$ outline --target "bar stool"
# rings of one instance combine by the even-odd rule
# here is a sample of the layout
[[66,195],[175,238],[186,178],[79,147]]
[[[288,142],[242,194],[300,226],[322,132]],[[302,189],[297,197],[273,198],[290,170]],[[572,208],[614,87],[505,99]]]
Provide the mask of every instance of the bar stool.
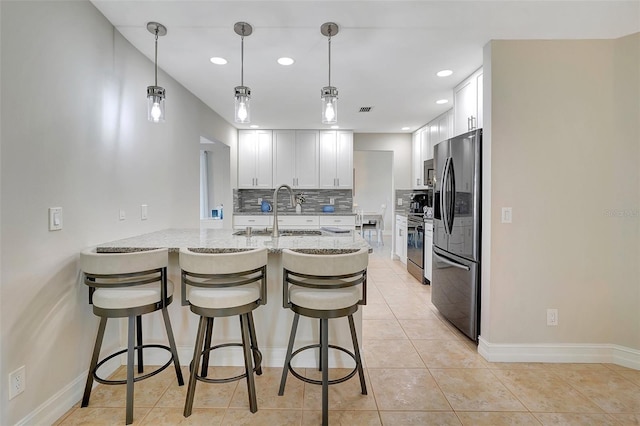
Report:
[[[253,414],[258,410],[253,372],[262,375],[261,364],[262,356],[257,343],[252,311],[267,301],[266,277],[267,253],[266,248],[255,249],[180,249],[179,260],[182,271],[182,305],[189,305],[192,312],[200,316],[185,405],[184,416],[189,417],[192,411],[197,381],[212,383],[225,383],[246,378],[248,389],[250,410]],[[207,378],[210,352],[216,349],[231,346],[241,346],[243,350],[245,369],[243,374],[227,378]],[[242,339],[242,343],[227,343],[211,346],[214,317],[225,317],[239,315]],[[202,359],[201,373],[197,374]]]
[[[308,383],[322,385],[322,425],[328,425],[328,386],[346,381],[358,373],[360,380],[362,395],[367,393],[359,347],[353,317],[359,306],[366,304],[366,271],[368,264],[368,249],[340,250],[332,250],[325,254],[316,250],[294,250],[284,249],[282,253],[283,273],[283,307],[292,309],[294,316],[279,391],[281,397],[284,393],[286,379],[289,371],[297,378]],[[301,352],[313,348],[320,348],[319,362],[322,373],[322,381],[307,378],[295,371],[291,364],[292,358]],[[301,347],[294,352],[293,348],[300,315],[320,319],[320,343]],[[353,352],[341,347],[328,343],[328,320],[348,316],[353,348]],[[354,359],[355,367],[350,373],[341,378],[328,380],[328,348],[344,352]]]
[[[173,362],[176,370],[177,379],[180,386],[184,384],[173,334],[168,314],[167,307],[172,301],[173,283],[167,279],[168,250],[166,248],[129,253],[97,253],[95,247],[80,252],[80,266],[84,276],[84,283],[89,286],[89,303],[93,305],[94,314],[101,317],[81,406],[88,407],[93,380],[106,385],[126,384],[126,424],[132,424],[133,418],[134,383],[158,374]],[[128,341],[127,348],[116,352],[98,362],[106,325],[108,318],[128,318]],[[156,344],[143,344],[142,335],[142,315],[162,310],[169,346]],[[134,378],[134,352],[137,351],[138,374],[144,373],[143,350],[148,348],[158,348],[170,351],[171,357],[167,363],[148,373]],[[107,380],[99,377],[96,372],[105,362],[123,353],[127,353],[127,380]],[[134,345],[134,336],[138,341]]]

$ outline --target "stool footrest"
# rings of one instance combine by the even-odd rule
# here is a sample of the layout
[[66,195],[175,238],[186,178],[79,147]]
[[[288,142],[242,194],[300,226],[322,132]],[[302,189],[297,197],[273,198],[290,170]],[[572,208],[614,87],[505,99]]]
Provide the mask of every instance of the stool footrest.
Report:
[[[117,356],[126,353],[128,349],[123,349],[108,356],[98,363],[92,373],[94,380],[101,384],[110,385],[120,385],[128,383],[126,379],[120,380],[111,380],[102,378],[97,375],[97,371],[104,363]],[[151,372],[134,378],[134,383],[138,382],[153,376],[159,373],[171,365],[173,361],[173,357],[172,355],[166,363]],[[141,350],[147,348],[156,348],[165,350],[171,353],[171,348],[165,345],[153,344],[146,344],[141,346],[136,346],[133,350]]]
[[[227,378],[210,378],[199,375],[196,373],[195,377],[199,381],[210,383],[227,383],[239,380],[247,377],[246,371],[243,374]],[[256,372],[259,376],[261,373],[261,369],[262,355],[259,349],[251,347],[251,351],[254,353],[256,360],[255,365],[252,372]],[[227,347],[240,347],[244,346],[240,343],[226,343],[210,347],[202,351],[201,354],[204,354],[220,348]],[[190,372],[193,367],[193,361],[190,364]]]
[[[287,366],[288,370],[297,378],[307,383],[319,385],[322,385],[322,381],[320,380],[311,379],[298,373],[292,366],[290,361]],[[330,385],[341,383],[346,381],[353,377],[358,371],[356,362],[356,365],[351,372],[344,376],[340,378],[329,380],[328,383]],[[293,352],[291,356],[291,361],[298,354],[306,350],[317,348],[321,348],[321,344],[312,344],[300,348]],[[355,362],[356,360],[354,353],[342,347],[334,345],[328,345],[328,348],[338,350],[343,352],[350,356]]]

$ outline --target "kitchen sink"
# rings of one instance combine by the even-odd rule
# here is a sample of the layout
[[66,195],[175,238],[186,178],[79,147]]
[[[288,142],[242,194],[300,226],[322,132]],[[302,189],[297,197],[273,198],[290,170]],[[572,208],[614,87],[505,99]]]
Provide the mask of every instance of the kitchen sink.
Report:
[[[279,230],[278,236],[313,236],[322,235],[322,231],[318,230],[296,229],[294,230]],[[272,229],[262,228],[260,229],[251,229],[251,236],[270,236],[272,233]],[[233,233],[233,235],[246,235],[246,230],[238,230]]]

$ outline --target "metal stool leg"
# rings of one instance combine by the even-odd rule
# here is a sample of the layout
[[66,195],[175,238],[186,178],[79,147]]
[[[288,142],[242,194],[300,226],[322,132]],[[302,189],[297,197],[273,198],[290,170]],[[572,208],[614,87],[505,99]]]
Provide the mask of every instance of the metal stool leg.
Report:
[[143,352],[142,327],[142,320],[139,314],[136,318],[136,329],[137,347],[139,348],[137,353],[138,369],[138,373],[140,374],[144,372]]
[[[323,367],[323,352],[321,349],[319,352],[319,359],[318,370],[321,371],[323,370],[322,365]],[[321,341],[323,333],[323,322],[321,319],[319,322],[319,337],[320,341]]]
[[322,426],[328,426],[328,377],[329,373],[328,364],[328,319],[322,318],[320,321],[322,325],[321,329],[322,333],[320,337],[321,345],[322,373]]
[[367,396],[367,391],[361,359],[357,336],[354,322],[353,315],[349,315],[348,317],[352,340],[354,349],[354,353],[356,360],[356,367],[357,367],[361,385],[362,394]]
[[98,360],[106,326],[107,317],[101,317],[99,325],[93,352],[84,392],[81,407],[88,407],[91,392],[94,376],[93,376]]
[[244,355],[245,368],[249,399],[250,411],[254,414],[258,409],[257,404],[255,384],[253,373],[253,369],[251,349],[251,343],[249,335],[249,322],[247,313],[240,315],[240,323],[242,334],[242,340]]
[[208,373],[209,359],[210,351],[206,350],[211,347],[212,334],[213,330],[213,326],[214,318],[207,318],[207,325],[205,335],[204,351],[201,372],[201,377],[206,377]]
[[286,354],[278,395],[282,396],[284,393],[287,375],[289,370],[289,365],[291,361],[293,349],[294,342],[299,320],[299,314],[295,313],[292,325],[290,337]]
[[182,373],[178,357],[176,345],[171,325],[167,308],[166,307],[162,309],[162,313],[169,343],[174,363],[177,378],[179,386],[183,386],[184,382]]
[[136,319],[133,315],[128,318],[128,338],[127,361],[127,372],[126,395],[126,425],[133,423],[133,414],[134,392],[134,352],[135,346],[134,342],[135,334],[135,325]]
[[[256,336],[253,316],[251,310],[247,315],[249,325],[249,329],[251,344],[251,349],[258,349],[258,345]],[[256,371],[256,375],[262,375],[261,361],[259,365],[259,360],[257,354],[252,351],[254,361],[254,365],[257,366]]]
[[197,335],[193,358],[190,370],[190,376],[186,398],[184,413],[185,418],[191,416],[194,399],[197,376],[196,378],[203,347],[204,337],[207,320],[206,318],[201,316],[200,319]]

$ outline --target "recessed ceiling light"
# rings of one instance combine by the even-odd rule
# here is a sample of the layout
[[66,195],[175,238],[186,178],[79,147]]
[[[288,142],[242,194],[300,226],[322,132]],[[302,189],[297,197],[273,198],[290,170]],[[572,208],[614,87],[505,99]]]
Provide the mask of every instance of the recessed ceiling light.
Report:
[[259,128],[259,125],[258,125],[252,124],[254,125],[250,125],[250,128]]
[[287,66],[291,65],[295,62],[294,59],[287,57],[282,57],[277,60],[277,61],[280,65]]
[[402,127],[401,130],[406,131],[410,130],[410,127]]
[[444,104],[448,103],[448,100],[446,99],[439,99],[441,100],[437,100],[436,103],[437,104]]
[[453,74],[453,71],[451,70],[445,69],[447,70],[442,70],[436,73],[437,76],[440,77],[447,77]]
[[227,60],[225,58],[219,57],[211,57],[210,60],[213,64],[219,65],[223,65],[227,64]]
[[339,129],[339,126],[337,125],[332,125],[331,128],[334,129]]

